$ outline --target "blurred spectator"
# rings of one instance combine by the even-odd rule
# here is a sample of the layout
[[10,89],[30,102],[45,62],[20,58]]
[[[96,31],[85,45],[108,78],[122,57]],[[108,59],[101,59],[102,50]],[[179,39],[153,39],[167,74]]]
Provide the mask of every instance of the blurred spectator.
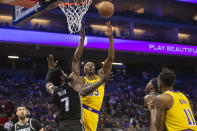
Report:
[[0,112],[0,131],[3,131],[4,129],[4,124],[8,121],[7,118],[6,114],[1,114]]
[[106,129],[107,128],[113,128],[113,125],[111,120],[109,119],[111,118],[106,118],[104,124]]
[[47,120],[43,117],[45,116],[41,116],[40,121],[42,127],[45,127],[46,123],[45,121]]
[[11,115],[13,112],[15,107],[14,106],[13,102],[10,100],[12,99],[8,99],[5,104],[5,110],[8,116],[12,116]]
[[4,130],[7,131],[11,131],[11,130],[14,125],[12,121],[12,117],[9,117],[8,120],[4,125]]
[[52,111],[49,111],[45,118],[47,121],[54,121],[55,120],[51,112]]
[[122,127],[128,129],[129,127],[129,122],[127,118],[123,123],[122,125],[124,126]]
[[14,123],[18,122],[18,118],[14,112],[11,116],[12,118],[12,123]]

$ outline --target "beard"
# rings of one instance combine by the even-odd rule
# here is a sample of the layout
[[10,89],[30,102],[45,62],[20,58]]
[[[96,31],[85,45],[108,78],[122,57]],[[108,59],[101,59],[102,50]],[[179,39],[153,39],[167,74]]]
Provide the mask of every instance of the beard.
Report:
[[86,74],[90,75],[94,75],[95,73],[95,71],[90,71]]
[[25,120],[26,116],[22,116],[18,118],[21,120]]
[[95,69],[91,68],[90,68],[86,70],[87,74],[95,74]]

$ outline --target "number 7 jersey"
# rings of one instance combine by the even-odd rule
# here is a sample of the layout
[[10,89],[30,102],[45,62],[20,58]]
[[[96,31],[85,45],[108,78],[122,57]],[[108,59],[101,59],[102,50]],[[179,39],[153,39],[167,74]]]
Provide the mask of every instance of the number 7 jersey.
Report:
[[66,83],[62,86],[58,87],[55,88],[53,95],[54,103],[57,107],[59,111],[59,120],[78,120],[78,119],[80,120],[82,116],[81,106],[81,102],[79,93],[74,90],[68,83]]
[[174,101],[172,106],[166,113],[165,120],[165,124],[168,131],[197,131],[196,121],[195,120],[191,109],[190,106],[189,102],[187,98],[183,93],[176,91],[171,90],[169,91],[164,92],[164,93],[169,95],[172,96],[172,97]]

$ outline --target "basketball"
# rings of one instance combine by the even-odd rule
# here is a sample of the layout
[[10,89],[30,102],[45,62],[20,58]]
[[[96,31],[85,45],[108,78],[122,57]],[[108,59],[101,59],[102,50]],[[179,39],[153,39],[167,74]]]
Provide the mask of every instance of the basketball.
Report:
[[106,1],[102,2],[97,5],[96,6],[100,15],[105,18],[109,18],[109,17],[113,16],[114,12],[115,9],[113,4],[111,2],[107,2]]

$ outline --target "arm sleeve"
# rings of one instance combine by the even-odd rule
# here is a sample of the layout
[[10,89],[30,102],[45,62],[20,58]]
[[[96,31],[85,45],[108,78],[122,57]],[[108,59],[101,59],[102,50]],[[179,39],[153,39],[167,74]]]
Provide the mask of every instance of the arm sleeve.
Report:
[[45,81],[46,83],[51,82],[52,82],[52,75],[51,77],[53,70],[51,69],[49,69],[47,73]]
[[38,130],[42,129],[41,125],[38,120],[32,119],[31,123],[33,128],[37,131],[40,131]]

